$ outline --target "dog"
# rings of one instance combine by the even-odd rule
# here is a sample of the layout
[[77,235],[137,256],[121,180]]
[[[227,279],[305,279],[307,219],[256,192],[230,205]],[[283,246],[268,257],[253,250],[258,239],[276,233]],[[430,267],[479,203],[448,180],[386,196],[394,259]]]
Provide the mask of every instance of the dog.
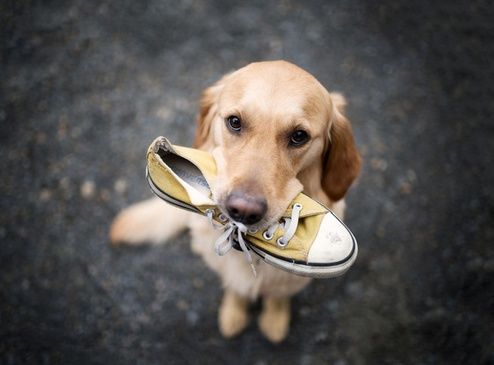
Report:
[[[355,144],[350,123],[344,115],[346,101],[341,94],[328,92],[312,75],[295,65],[285,61],[255,62],[225,76],[204,91],[200,103],[194,147],[211,152],[216,160],[218,172],[213,194],[221,210],[231,218],[254,228],[264,228],[278,220],[295,195],[301,190],[331,209],[343,220],[345,209],[344,197],[360,171],[361,159]],[[110,240],[114,243],[138,244],[144,242],[163,243],[189,227],[191,234],[193,251],[201,255],[207,265],[219,275],[225,289],[219,310],[218,321],[221,334],[227,338],[237,335],[247,326],[249,319],[249,303],[262,298],[262,310],[258,320],[259,329],[267,339],[274,343],[281,342],[288,334],[291,314],[290,298],[310,283],[310,278],[297,276],[269,265],[257,257],[254,262],[258,276],[254,276],[242,252],[231,250],[226,256],[218,257],[212,247],[219,234],[204,217],[178,209],[154,198],[126,208],[115,218],[110,231]],[[162,224],[156,224],[162,218]]]

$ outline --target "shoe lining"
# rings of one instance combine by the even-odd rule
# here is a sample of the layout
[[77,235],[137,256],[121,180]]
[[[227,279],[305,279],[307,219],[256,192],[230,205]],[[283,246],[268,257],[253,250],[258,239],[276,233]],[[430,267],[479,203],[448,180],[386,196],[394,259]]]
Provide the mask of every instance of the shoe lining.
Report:
[[192,163],[186,159],[182,157],[172,153],[159,149],[158,154],[166,165],[170,167],[176,175],[200,192],[205,195],[209,197],[211,190],[205,178],[200,170]]

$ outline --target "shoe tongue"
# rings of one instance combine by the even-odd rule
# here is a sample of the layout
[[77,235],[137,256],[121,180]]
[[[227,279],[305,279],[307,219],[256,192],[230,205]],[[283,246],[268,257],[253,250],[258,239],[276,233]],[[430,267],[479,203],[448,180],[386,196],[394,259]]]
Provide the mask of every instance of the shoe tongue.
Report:
[[302,209],[301,209],[299,217],[306,217],[320,214],[324,214],[328,212],[328,209],[320,203],[311,198],[303,193],[299,193],[292,201],[287,209],[283,215],[286,218],[290,218],[292,213],[292,208],[295,203],[298,203],[302,205]]

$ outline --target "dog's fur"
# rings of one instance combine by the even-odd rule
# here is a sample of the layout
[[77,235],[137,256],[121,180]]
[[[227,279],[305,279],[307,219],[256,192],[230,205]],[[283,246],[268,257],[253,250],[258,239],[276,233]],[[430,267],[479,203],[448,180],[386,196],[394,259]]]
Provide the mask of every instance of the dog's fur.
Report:
[[[217,162],[218,174],[212,191],[221,208],[225,211],[225,198],[233,191],[240,191],[264,197],[268,204],[267,214],[254,228],[264,227],[278,220],[295,195],[303,188],[306,193],[331,208],[342,219],[346,208],[343,198],[359,172],[360,158],[355,145],[349,121],[343,115],[346,102],[340,94],[330,93],[310,74],[296,66],[284,61],[254,63],[225,76],[214,85],[205,90],[202,97],[194,147],[212,152]],[[116,218],[111,229],[110,236],[113,243],[123,242],[134,244],[145,242],[163,243],[187,227],[191,229],[192,247],[221,278],[225,291],[219,311],[219,328],[224,337],[231,337],[242,331],[248,323],[248,303],[260,296],[263,300],[263,309],[259,319],[260,330],[271,342],[280,342],[288,333],[290,318],[290,297],[306,286],[310,279],[293,275],[266,264],[261,259],[254,259],[258,277],[254,277],[243,253],[233,250],[223,257],[217,256],[212,246],[219,233],[212,228],[204,217],[179,210],[155,198],[134,205],[122,211]],[[290,133],[301,128],[309,133],[311,139],[301,147],[289,147]],[[242,122],[241,134],[232,133],[227,127],[225,120],[231,115],[239,116]],[[162,225],[156,223],[161,217],[165,218]]]

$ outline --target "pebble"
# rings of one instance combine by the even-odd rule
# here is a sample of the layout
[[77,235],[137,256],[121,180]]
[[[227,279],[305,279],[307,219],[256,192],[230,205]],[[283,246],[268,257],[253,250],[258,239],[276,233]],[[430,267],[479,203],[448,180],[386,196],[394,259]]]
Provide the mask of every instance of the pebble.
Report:
[[151,322],[151,318],[147,314],[143,313],[141,313],[137,315],[137,321],[142,324],[147,324]]
[[301,356],[300,363],[302,365],[308,365],[313,364],[312,357],[308,354],[304,354]]
[[30,289],[30,284],[29,280],[25,279],[23,281],[22,279],[21,285],[22,289],[26,291]]
[[65,138],[67,134],[68,124],[67,117],[63,115],[59,118],[59,123],[57,133],[58,139],[61,140]]
[[193,286],[196,288],[202,288],[204,286],[204,282],[203,280],[199,278],[195,278],[193,281]]
[[42,189],[39,194],[39,198],[41,202],[45,202],[49,201],[52,197],[52,192],[48,189]]
[[163,305],[162,303],[158,301],[154,301],[151,305],[151,311],[154,312],[158,312],[162,311],[163,307]]
[[328,333],[323,331],[320,331],[315,335],[314,340],[317,344],[318,343],[326,341],[328,338]]
[[359,282],[355,281],[348,284],[347,285],[345,289],[348,294],[353,297],[362,297],[363,293],[363,287],[361,282]]
[[127,186],[127,181],[123,179],[119,179],[115,181],[114,186],[114,190],[119,194],[123,194],[127,191],[128,185]]
[[166,283],[164,279],[163,278],[159,278],[155,281],[155,285],[154,286],[157,291],[164,291],[166,287]]
[[68,191],[70,187],[71,183],[69,178],[65,176],[60,181],[60,186],[65,192],[69,192]]
[[102,189],[102,190],[100,194],[100,198],[104,201],[106,202],[110,200],[111,198],[111,194],[109,190],[107,189]]
[[383,171],[384,171],[387,169],[388,165],[387,161],[383,159],[377,158],[372,158],[370,162],[371,162],[371,165],[374,170]]
[[336,312],[338,310],[339,306],[339,305],[338,301],[334,300],[332,300],[327,304],[327,308],[332,312]]
[[399,189],[401,193],[406,194],[410,194],[412,191],[412,184],[406,181],[401,183]]
[[46,133],[40,132],[38,132],[35,137],[36,139],[36,143],[39,144],[44,144],[46,143],[48,138],[47,137]]
[[386,232],[385,227],[381,226],[380,226],[376,229],[375,233],[378,238],[383,238],[385,236]]
[[309,315],[311,311],[310,307],[306,306],[304,306],[299,309],[300,316],[304,317]]
[[195,311],[189,310],[191,311],[187,311],[186,315],[186,319],[189,324],[193,326],[196,325],[199,320],[199,314]]
[[173,111],[171,109],[164,106],[160,108],[159,108],[156,113],[157,116],[162,119],[165,120],[169,119],[173,115]]
[[177,308],[180,310],[184,311],[188,309],[189,308],[189,304],[184,300],[183,299],[179,300],[176,304]]
[[89,199],[93,197],[94,197],[96,189],[95,183],[94,182],[90,180],[87,180],[83,182],[80,188],[80,192],[81,196],[85,199]]

